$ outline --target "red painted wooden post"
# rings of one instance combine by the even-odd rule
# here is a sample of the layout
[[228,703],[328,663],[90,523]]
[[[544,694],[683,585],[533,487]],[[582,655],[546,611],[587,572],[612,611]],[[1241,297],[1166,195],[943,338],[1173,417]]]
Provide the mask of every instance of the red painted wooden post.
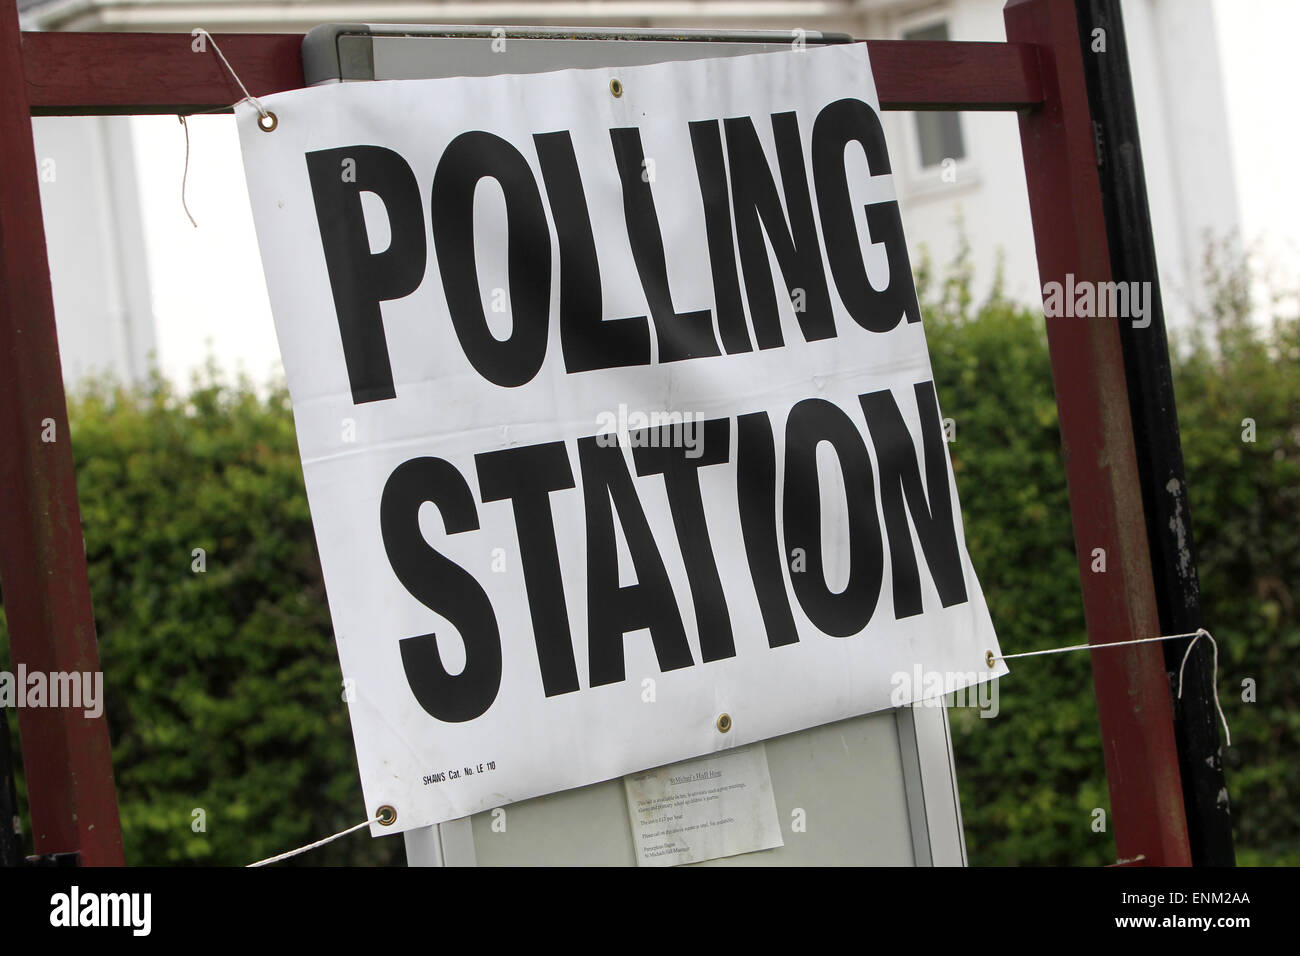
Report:
[[[1089,639],[1095,645],[1159,635],[1159,626],[1117,319],[1059,317],[1046,319]],[[1111,275],[1106,230],[1075,10],[1071,0],[1011,0],[1004,9],[1008,40],[1039,44],[1044,105],[1021,113],[1020,128],[1041,282],[1110,281]],[[1113,829],[1119,858],[1154,865],[1191,865],[1174,734],[1170,694],[1160,646],[1148,644],[1091,653],[1111,804]],[[1095,548],[1105,549],[1105,573],[1091,571]]]
[[[22,35],[29,103],[33,115],[77,115],[91,112],[121,114],[196,112],[230,107],[244,95],[209,43],[197,52],[190,33],[141,34],[33,32]],[[301,58],[302,34],[214,34],[217,44],[254,97],[304,86]]]
[[[243,95],[210,48],[203,54],[192,53],[190,34],[49,33],[23,34],[28,98],[33,115],[76,115],[91,112],[123,114],[187,112],[230,106]],[[866,41],[883,109],[1010,110],[1042,101],[1036,52],[1032,44],[968,42]],[[300,56],[301,35],[215,34],[216,41],[253,96],[302,87],[304,82]]]
[[[14,0],[0,4],[0,217],[0,463],[0,485],[7,500],[0,509],[0,572],[13,666],[44,673],[100,671],[55,324],[20,34]],[[83,865],[121,865],[123,859],[106,717],[88,718],[79,707],[20,708],[18,715],[35,850],[39,854],[80,851]]]

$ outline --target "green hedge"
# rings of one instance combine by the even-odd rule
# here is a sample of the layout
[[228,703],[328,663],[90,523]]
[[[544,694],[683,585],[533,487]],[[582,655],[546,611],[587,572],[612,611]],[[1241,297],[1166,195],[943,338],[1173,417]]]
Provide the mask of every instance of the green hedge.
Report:
[[[130,392],[99,383],[81,390],[71,403],[73,437],[127,857],[132,864],[243,864],[357,823],[364,810],[287,398],[280,388],[268,394],[210,373],[184,392],[158,380]],[[1296,361],[1300,356],[1300,324],[1293,319],[1262,330],[1229,309],[1177,358],[1176,379],[1207,620],[1222,648],[1219,684],[1240,760],[1228,773],[1242,863],[1300,862],[1299,766],[1295,759],[1300,696],[1294,660],[1300,641],[1300,551],[1294,542],[1300,495]],[[1006,652],[1077,643],[1085,632],[1042,318],[993,297],[976,310],[960,270],[939,286],[923,267],[919,277],[941,406],[958,427],[952,451],[970,549]],[[985,720],[972,709],[951,710],[968,849],[975,864],[1103,864],[1114,860],[1113,838],[1092,830],[1093,810],[1109,807],[1088,659],[1080,653],[1021,661],[1001,686],[999,716]],[[308,863],[400,863],[401,841],[357,836],[313,852]],[[1244,678],[1257,680],[1257,703],[1240,700]],[[1256,421],[1257,442],[1242,442],[1242,418]],[[206,551],[206,572],[192,571],[196,547]],[[0,666],[8,667],[7,638],[0,624]],[[191,827],[195,809],[206,811],[206,832]]]
[[[1300,864],[1300,763],[1297,759],[1300,724],[1300,544],[1300,320],[1293,314],[1262,325],[1251,320],[1239,269],[1216,281],[1214,306],[1174,348],[1175,386],[1199,564],[1204,620],[1221,647],[1218,691],[1233,734],[1227,761],[1238,861],[1243,864]],[[950,446],[973,564],[980,576],[1003,650],[1008,653],[1078,643],[1084,639],[1081,599],[1042,317],[1002,302],[997,292],[975,311],[960,267],[937,289],[924,266],[918,278],[925,299],[927,331],[943,414],[957,422],[957,441]],[[1113,835],[1092,831],[1094,808],[1109,809],[1089,663],[1084,653],[1020,660],[1000,686],[1000,714],[983,720],[974,709],[950,709],[969,854],[975,864],[1113,863]],[[1256,702],[1243,701],[1243,680],[1255,681]],[[1246,417],[1255,421],[1255,442],[1242,440]]]
[[[1251,323],[1243,306],[1222,307],[1187,344],[1186,354],[1176,365],[1175,383],[1196,538],[1205,622],[1217,638],[1220,650],[1219,694],[1231,729],[1234,753],[1229,752],[1228,789],[1232,799],[1239,863],[1300,865],[1300,471],[1300,320],[1292,314],[1263,327]],[[1243,441],[1246,418],[1254,421],[1255,441]],[[1243,701],[1246,680],[1254,681],[1255,702]]]
[[[245,383],[225,384],[211,371],[185,395],[160,379],[132,393],[98,383],[77,394],[70,408],[84,531],[100,646],[126,855],[129,864],[248,863],[306,843],[365,819],[335,648],[305,495],[289,403],[283,389],[262,397]],[[401,841],[357,836],[313,852],[311,863],[374,863],[401,861]],[[205,811],[206,831],[196,832],[195,809]],[[195,571],[195,549],[203,549],[206,571]]]

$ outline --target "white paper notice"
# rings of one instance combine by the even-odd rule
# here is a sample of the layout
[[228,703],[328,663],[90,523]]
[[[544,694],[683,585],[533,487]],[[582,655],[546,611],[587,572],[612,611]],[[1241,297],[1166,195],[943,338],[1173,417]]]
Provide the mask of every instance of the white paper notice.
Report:
[[638,863],[642,866],[670,866],[716,859],[784,845],[776,809],[764,743],[753,745],[624,777]]

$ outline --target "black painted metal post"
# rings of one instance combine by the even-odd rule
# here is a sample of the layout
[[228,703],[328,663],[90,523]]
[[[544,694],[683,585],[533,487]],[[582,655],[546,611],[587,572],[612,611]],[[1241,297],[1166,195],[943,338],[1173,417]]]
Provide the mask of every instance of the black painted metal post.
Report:
[[[1126,42],[1119,0],[1076,0],[1089,100],[1095,126],[1099,168],[1113,278],[1117,282],[1149,282],[1148,311],[1136,327],[1132,318],[1120,318],[1123,352],[1162,633],[1190,633],[1202,626],[1196,558],[1168,348]],[[1235,861],[1228,797],[1224,778],[1218,719],[1213,703],[1212,649],[1206,640],[1198,641],[1186,663],[1182,700],[1174,698],[1175,729],[1192,861],[1197,866],[1233,866]],[[1165,641],[1165,660],[1173,691],[1189,640]]]

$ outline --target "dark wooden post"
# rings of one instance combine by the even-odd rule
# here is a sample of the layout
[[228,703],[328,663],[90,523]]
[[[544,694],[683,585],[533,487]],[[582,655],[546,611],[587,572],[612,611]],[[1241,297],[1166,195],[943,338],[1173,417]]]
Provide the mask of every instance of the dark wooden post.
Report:
[[[1172,378],[1172,373],[1148,203],[1135,104],[1119,0],[1080,0],[1078,6],[1084,68],[1092,113],[1098,132],[1100,181],[1104,204],[1112,269],[1116,281],[1149,283],[1147,325],[1122,322],[1120,329],[1161,627],[1166,634],[1194,633],[1202,624],[1196,553]],[[1193,864],[1228,867],[1235,864],[1231,821],[1220,746],[1219,719],[1214,705],[1212,647],[1203,639],[1194,646],[1185,668],[1183,699],[1174,701],[1175,728]],[[1190,639],[1164,643],[1165,666],[1173,687],[1176,683]],[[1093,30],[1100,30],[1104,49],[1093,50]]]
[[[1046,317],[1089,642],[1096,645],[1158,636],[1160,632],[1119,328],[1115,318]],[[1011,0],[1004,9],[1008,41],[1038,43],[1044,105],[1020,113],[1021,139],[1041,282],[1108,282],[1112,278],[1092,127],[1074,6],[1071,0]],[[1119,860],[1158,865],[1191,864],[1170,701],[1162,650],[1156,643],[1091,652],[1111,804],[1113,828]],[[1092,571],[1094,548],[1104,550],[1106,572]]]
[[[7,500],[0,510],[0,571],[13,665],[30,671],[95,673],[100,670],[55,324],[20,32],[14,0],[4,0],[0,7],[0,226],[0,458],[0,485]],[[77,708],[47,707],[18,710],[35,853],[78,853],[86,865],[121,865],[123,858],[106,717],[88,718]]]

